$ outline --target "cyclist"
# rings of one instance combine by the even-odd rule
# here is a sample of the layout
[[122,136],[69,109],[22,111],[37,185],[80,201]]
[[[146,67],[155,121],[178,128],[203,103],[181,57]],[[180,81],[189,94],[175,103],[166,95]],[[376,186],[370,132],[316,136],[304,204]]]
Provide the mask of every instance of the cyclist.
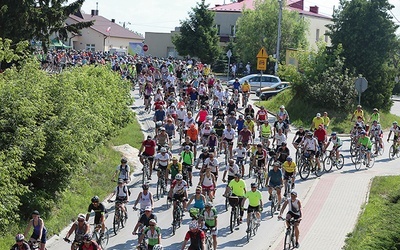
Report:
[[[237,196],[239,199],[239,205],[242,204],[243,198],[245,196],[246,190],[246,185],[243,179],[241,179],[241,174],[237,173],[234,179],[230,181],[226,188],[224,196],[227,197],[230,191],[232,192],[231,196]],[[240,215],[239,222],[241,223],[244,212],[243,208],[244,207],[240,206]]]
[[379,125],[380,119],[380,117],[379,110],[376,108],[373,109],[373,114],[371,114],[369,121],[370,123],[370,121],[374,121],[376,120]]
[[169,138],[169,148],[172,148],[172,141],[175,136],[175,132],[176,128],[174,122],[173,124],[172,118],[167,118],[167,122],[164,126],[165,131]]
[[[318,143],[317,139],[313,137],[313,133],[311,131],[307,133],[303,143],[305,151],[310,153],[310,156],[311,160],[314,159],[314,156],[316,156],[318,148]],[[322,169],[321,168],[320,162],[318,157],[315,157],[316,162],[318,167],[318,170]]]
[[110,196],[108,200],[109,203],[110,201],[110,200],[115,194],[116,198],[115,200],[116,206],[120,206],[121,209],[123,213],[125,213],[126,218],[128,218],[128,214],[126,209],[124,203],[127,203],[129,200],[129,194],[130,192],[122,179],[119,179],[118,181],[118,185]]
[[297,199],[297,192],[293,191],[291,193],[291,198],[285,201],[283,205],[279,215],[278,218],[282,218],[282,214],[286,207],[287,205],[288,207],[288,211],[286,215],[286,225],[289,230],[289,225],[288,221],[292,218],[296,219],[297,220],[294,224],[295,240],[296,240],[295,245],[296,248],[299,248],[299,224],[302,218],[302,206],[300,200]]
[[279,147],[275,156],[275,158],[278,162],[282,163],[286,161],[287,158],[290,154],[289,147],[288,149],[287,144],[286,142],[282,142],[281,146]]
[[254,152],[253,157],[254,155],[252,165],[253,166],[260,169],[263,168],[265,169],[265,167],[267,164],[267,151],[263,148],[264,147],[260,144],[257,145],[257,150]]
[[246,108],[244,113],[246,117],[247,120],[247,116],[250,116],[250,119],[254,119],[255,114],[255,110],[253,108],[251,104],[248,104],[247,108]]
[[210,153],[209,155],[209,150],[207,148],[203,148],[202,151],[202,153],[200,154],[198,159],[197,159],[195,168],[198,169],[200,169],[199,165],[201,161],[202,164],[202,168],[204,165],[204,163],[207,158],[208,160]]
[[154,115],[153,120],[156,125],[156,134],[158,134],[158,128],[157,124],[160,123],[161,127],[164,123],[166,118],[166,113],[163,106],[162,105],[156,106],[156,102],[155,105],[156,109]]
[[[207,153],[209,151],[215,154],[217,154],[217,150],[219,145],[218,140],[219,142],[218,136],[217,136],[215,131],[211,129],[210,136],[208,136],[205,146],[208,147]],[[199,158],[201,156],[200,154]]]
[[[373,139],[378,140],[380,149],[381,148],[383,148],[383,141],[382,143],[383,132],[380,125],[377,120],[374,120],[370,130],[370,139],[375,138]],[[378,148],[376,148],[375,154],[378,154]]]
[[287,133],[289,128],[288,124],[285,123],[282,117],[278,117],[278,120],[274,122],[273,129],[274,127],[274,135],[276,135],[278,130],[281,129],[283,133],[284,133],[286,137],[287,135]]
[[246,96],[248,98],[250,93],[251,87],[251,86],[247,80],[246,79],[242,85],[241,84],[242,96],[242,107],[244,107],[245,102],[244,100]]
[[254,140],[255,136],[255,124],[250,115],[247,115],[246,117],[246,121],[244,122],[244,126],[245,126],[249,129],[252,134],[252,137]]
[[285,124],[290,124],[290,120],[289,115],[284,105],[281,105],[279,109],[279,111],[278,111],[276,116],[279,118],[282,118],[283,122],[285,122]]
[[196,146],[197,144],[198,138],[198,134],[199,134],[198,130],[195,125],[196,124],[191,124],[189,129],[187,131],[187,136],[189,136],[190,140],[193,144],[194,146],[193,148],[194,158],[196,158],[197,152]]
[[256,189],[258,188],[256,183],[251,183],[251,190],[246,192],[242,202],[241,204],[242,208],[247,198],[249,200],[249,204],[247,210],[247,226],[249,226],[250,218],[250,214],[255,211],[257,219],[256,223],[258,223],[259,224],[261,220],[261,216],[260,211],[264,210],[263,209],[262,195],[260,191]]
[[368,162],[367,163],[367,167],[369,166],[370,160],[370,154],[372,146],[372,143],[369,137],[366,136],[366,134],[365,130],[363,130],[359,139],[358,140],[357,147],[361,146],[365,147],[367,155]]
[[227,104],[226,107],[226,114],[231,114],[232,112],[236,113],[237,111],[237,106],[233,99],[231,98]]
[[96,225],[102,224],[101,225],[101,233],[100,231],[101,238],[104,234],[105,230],[105,215],[107,212],[105,207],[103,203],[100,203],[99,197],[98,196],[94,196],[91,200],[91,204],[88,207],[88,209],[85,220],[88,221],[90,216],[90,214],[93,210],[95,214],[94,223]]
[[183,176],[181,174],[177,174],[174,181],[171,184],[168,196],[168,200],[172,200],[173,198],[173,212],[176,208],[176,200],[180,200],[182,202],[184,211],[186,208],[186,203],[188,200],[188,195],[187,191],[188,187],[187,182],[183,180]]
[[90,234],[85,234],[83,237],[83,244],[80,245],[78,249],[81,250],[100,250],[102,249],[98,244],[96,241],[92,240],[92,235]]
[[287,188],[286,187],[289,179],[290,177],[292,181],[292,185],[291,188],[293,189],[295,186],[296,167],[296,163],[291,159],[293,158],[289,156],[286,158],[286,162],[285,160],[282,165],[282,169],[284,170],[284,180],[285,192],[284,194],[285,198],[287,194],[286,192]]
[[[237,144],[238,147],[233,150],[233,156],[236,155],[236,163],[240,168],[241,174],[245,175],[244,174],[245,172],[244,169],[244,160],[246,156],[247,150],[247,149],[243,147],[243,144],[240,140]],[[231,162],[229,159],[229,164],[231,164]]]
[[[154,156],[156,152],[156,144],[154,140],[153,141],[151,136],[147,136],[147,140],[145,140],[143,141],[140,149],[139,150],[140,161],[144,166],[144,157],[147,157],[150,163],[149,170],[149,175],[150,173],[149,179],[151,179],[152,169],[154,158]],[[144,148],[144,153],[143,151]]]
[[138,244],[139,246],[146,237],[148,239],[147,250],[154,250],[154,246],[158,244],[161,244],[161,228],[157,226],[157,223],[155,219],[151,219],[149,222],[149,226],[145,228],[143,232],[140,236],[138,242]]
[[193,209],[192,207],[190,210],[191,217],[192,216],[194,216],[194,218],[199,218],[197,217],[200,213],[198,212],[200,212],[205,208],[206,200],[205,196],[202,193],[202,188],[201,186],[197,186],[195,192],[196,193],[192,195],[187,204],[187,206],[188,208],[194,199]]
[[[136,225],[135,226],[133,231],[132,234],[135,235],[143,232],[144,228],[148,227],[150,225],[150,221],[153,220],[157,221],[157,217],[153,212],[152,214],[152,210],[151,206],[147,206],[145,209],[144,213],[141,215]],[[137,232],[138,228],[140,232],[137,233]]]
[[192,115],[192,113],[193,112],[189,111],[188,110],[187,115],[184,119],[183,122],[184,122],[184,126],[185,128],[189,128],[193,123],[193,125],[195,124],[195,120]]
[[265,147],[269,147],[270,142],[269,139],[271,137],[272,133],[272,129],[271,125],[270,125],[268,120],[266,120],[265,123],[262,124],[260,128],[260,138],[262,143]]
[[[205,147],[206,146],[208,142],[208,138],[210,137],[212,129],[209,122],[205,122],[204,125],[204,127],[200,130],[201,142],[203,147]],[[214,143],[216,144],[217,140],[216,136],[214,139]]]
[[257,113],[256,114],[256,120],[258,124],[258,126],[259,126],[265,122],[267,119],[268,121],[268,112],[269,111],[265,110],[264,106],[261,106]]
[[192,151],[190,151],[190,146],[186,145],[184,148],[184,150],[181,154],[179,161],[180,163],[182,160],[183,172],[183,173],[187,173],[188,177],[189,185],[192,186],[192,175],[193,165],[195,157]]
[[139,202],[140,206],[140,211],[142,215],[147,207],[152,207],[150,208],[154,209],[154,202],[152,193],[149,190],[149,185],[147,184],[143,184],[142,187],[142,191],[140,192],[139,193],[133,207],[134,210],[138,209],[136,207]]
[[167,167],[166,176],[166,180],[168,180],[168,173],[172,174],[171,175],[171,180],[174,180],[176,175],[178,174],[182,174],[182,165],[179,161],[178,163],[178,158],[175,156],[172,157],[172,161]]
[[327,140],[327,133],[323,126],[324,125],[319,125],[318,129],[314,131],[314,137],[317,138],[318,143],[318,147],[319,151],[325,148],[325,144]]
[[276,146],[275,151],[279,150],[277,149],[283,144],[281,143],[286,143],[287,139],[287,138],[283,132],[282,128],[278,129],[278,133],[274,135],[273,141],[272,145],[273,144],[276,142]]
[[282,172],[280,168],[280,164],[279,162],[275,162],[272,169],[268,172],[268,175],[266,181],[267,186],[268,184],[269,200],[272,200],[272,191],[274,188],[277,192],[278,202],[278,206],[277,210],[279,211],[280,210],[281,198],[281,190],[283,182],[283,178]]
[[303,127],[299,127],[299,130],[296,132],[292,142],[293,146],[297,149],[303,140],[304,137],[306,133]]
[[362,106],[361,105],[357,105],[357,109],[354,112],[351,118],[351,120],[352,122],[355,117],[357,118],[359,117],[363,118],[364,117],[364,113],[362,109]]
[[201,110],[197,113],[195,120],[197,120],[198,127],[200,128],[203,122],[205,122],[208,115],[208,112],[205,106],[203,106],[205,105],[201,106]]
[[203,195],[207,196],[206,195],[208,190],[209,193],[208,196],[211,201],[213,200],[216,186],[216,179],[215,175],[211,172],[211,167],[208,165],[206,168],[206,169],[205,173],[201,174],[198,186],[200,186],[202,187]]
[[228,149],[231,156],[234,154],[232,154],[233,140],[235,136],[235,132],[232,128],[231,124],[228,123],[227,126],[227,128],[223,131],[222,140],[225,142],[223,143],[225,154],[227,154],[227,146],[228,144]]
[[204,219],[204,224],[202,228],[206,228],[210,230],[213,240],[213,249],[216,250],[217,248],[217,236],[218,232],[217,227],[218,223],[217,214],[217,210],[213,206],[212,202],[207,202],[205,206],[205,208],[202,213],[202,215]]
[[198,221],[194,220],[189,223],[189,230],[186,234],[184,240],[182,244],[181,250],[184,250],[188,241],[190,240],[190,245],[188,249],[189,250],[202,250],[206,249],[205,246],[205,233],[201,230],[200,230],[198,226]]
[[115,172],[112,178],[113,181],[115,177],[118,173],[118,179],[122,179],[127,183],[129,183],[130,177],[130,167],[127,163],[127,159],[126,158],[122,158],[120,162],[122,163],[118,166],[117,167]]
[[46,241],[47,230],[44,224],[44,222],[39,213],[37,210],[36,210],[31,213],[32,218],[29,222],[25,230],[24,235],[24,236],[28,234],[32,226],[33,228],[33,232],[31,236],[29,241],[33,242],[36,241],[40,242],[40,250],[44,250],[45,249]]
[[226,121],[225,122],[226,124],[230,124],[234,130],[236,127],[236,115],[234,111],[231,111],[228,117],[226,117]]
[[322,125],[324,125],[324,129],[327,130],[330,124],[330,118],[328,117],[328,113],[326,112],[324,112],[323,115],[324,124]]
[[242,143],[244,148],[248,149],[249,148],[249,144],[253,143],[253,137],[252,133],[248,128],[248,126],[244,125],[242,130],[239,132],[238,141],[238,146],[240,141]]
[[169,143],[169,137],[166,131],[165,127],[160,127],[159,130],[159,132],[156,137],[156,142],[158,147],[157,150],[160,151],[162,147],[168,147]]
[[78,244],[82,243],[84,235],[89,234],[90,230],[90,226],[89,225],[85,220],[85,215],[79,213],[77,221],[75,221],[67,233],[65,238],[64,239],[64,240],[68,240],[68,239],[74,231],[75,235],[75,236],[74,240],[71,245],[71,250],[73,250],[75,249],[75,245]]
[[[165,178],[166,181],[168,176],[167,172],[167,168],[169,164],[170,160],[170,154],[168,153],[166,148],[162,147],[160,150],[160,153],[157,154],[154,159],[154,170],[158,162],[158,166],[157,173],[158,178]],[[164,176],[160,176],[162,171],[164,172]]]
[[312,123],[310,130],[313,131],[317,129],[318,129],[319,125],[324,125],[324,119],[322,118],[320,113],[318,113],[317,112],[316,117],[313,118]]
[[335,152],[336,162],[338,161],[339,157],[340,154],[339,149],[342,145],[343,144],[340,138],[338,137],[336,132],[332,132],[327,144],[326,145],[324,149],[324,151],[328,148],[331,142],[332,142],[333,146],[332,151]]
[[398,125],[397,121],[395,121],[391,124],[393,125],[390,129],[390,131],[388,137],[387,142],[389,142],[392,132],[393,134],[393,143],[395,148],[395,152],[397,152],[399,137],[400,131],[400,127]]
[[210,168],[211,173],[213,173],[215,177],[216,181],[218,177],[219,167],[219,163],[214,154],[212,153],[210,153],[209,156],[209,158],[204,161],[203,167],[201,171],[202,172],[204,172],[206,167],[209,166]]
[[31,249],[28,244],[24,240],[25,238],[23,234],[17,234],[15,238],[16,243],[12,246],[10,250],[31,250]]

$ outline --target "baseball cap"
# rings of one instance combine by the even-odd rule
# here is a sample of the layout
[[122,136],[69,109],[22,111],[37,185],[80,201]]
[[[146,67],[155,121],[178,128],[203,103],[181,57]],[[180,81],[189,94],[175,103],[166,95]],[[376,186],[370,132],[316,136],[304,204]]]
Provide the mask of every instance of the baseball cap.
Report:
[[146,206],[145,209],[145,211],[152,211],[152,210],[151,206]]

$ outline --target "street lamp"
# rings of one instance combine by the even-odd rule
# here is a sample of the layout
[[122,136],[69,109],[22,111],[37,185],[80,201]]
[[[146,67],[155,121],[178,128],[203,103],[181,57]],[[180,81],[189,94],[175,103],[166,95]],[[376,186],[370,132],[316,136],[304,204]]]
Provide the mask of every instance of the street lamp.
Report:
[[278,23],[278,32],[277,41],[276,56],[275,71],[275,75],[277,75],[279,61],[280,59],[280,46],[281,34],[281,30],[282,12],[282,0],[278,0],[279,6]]

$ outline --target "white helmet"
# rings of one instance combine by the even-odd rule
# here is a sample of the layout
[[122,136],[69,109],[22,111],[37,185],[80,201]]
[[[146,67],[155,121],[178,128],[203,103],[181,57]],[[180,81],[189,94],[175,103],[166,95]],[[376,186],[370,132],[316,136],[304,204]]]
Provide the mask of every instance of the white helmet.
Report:
[[183,178],[182,174],[178,174],[175,176],[175,180],[182,180]]
[[166,153],[167,151],[168,150],[164,147],[163,147],[160,149],[161,153]]
[[199,228],[198,227],[198,222],[195,220],[191,221],[189,224],[189,228],[190,230],[195,229]]
[[163,250],[164,249],[162,245],[161,244],[157,244],[153,246],[153,250]]

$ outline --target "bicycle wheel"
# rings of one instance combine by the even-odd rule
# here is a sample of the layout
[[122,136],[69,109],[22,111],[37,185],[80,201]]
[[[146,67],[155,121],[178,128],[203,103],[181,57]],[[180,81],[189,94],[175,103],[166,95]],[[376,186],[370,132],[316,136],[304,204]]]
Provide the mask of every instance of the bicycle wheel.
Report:
[[121,218],[120,223],[122,228],[124,228],[126,224],[127,219],[127,215],[126,214],[121,212]]
[[369,164],[366,165],[367,168],[372,168],[374,166],[375,160],[375,156],[371,154],[370,155],[370,159]]
[[392,160],[393,160],[396,154],[395,151],[394,146],[392,145],[389,150],[389,159]]
[[248,224],[247,230],[246,231],[247,241],[248,243],[251,237],[253,224],[253,219],[251,218],[249,223]]
[[270,211],[271,209],[271,217],[273,217],[276,210],[276,206],[275,199],[276,199],[275,196],[273,196],[271,202]]
[[291,249],[291,236],[290,229],[287,229],[285,236],[284,245],[284,250],[288,250]]
[[101,243],[100,234],[98,230],[95,230],[92,235],[92,239],[97,243],[100,245],[101,245]]
[[318,168],[318,167],[317,163],[313,163],[315,164],[313,167],[315,171],[314,172],[317,177],[323,176],[322,175],[324,171],[322,167]]
[[174,236],[177,228],[178,223],[177,219],[178,221],[178,216],[179,216],[177,212],[178,209],[175,209],[173,219],[172,228],[172,232]]
[[109,234],[108,229],[106,226],[105,231],[103,237],[101,239],[101,243],[102,249],[106,249],[104,248],[108,245],[109,239]]
[[299,174],[301,178],[301,179],[306,180],[309,176],[311,170],[308,162],[304,162],[306,163],[303,163],[299,170]]
[[332,166],[333,164],[332,159],[328,156],[326,156],[323,162],[324,169],[326,172],[330,172],[332,170]]
[[116,212],[115,216],[114,214],[113,226],[113,230],[115,235],[117,235],[120,225],[120,217],[119,212]]
[[344,156],[341,154],[339,154],[339,158],[337,159],[336,168],[339,170],[343,168],[344,164]]
[[213,250],[213,248],[212,237],[209,235],[207,235],[206,238],[206,249],[209,250]]
[[158,200],[161,199],[162,191],[162,185],[160,177],[157,182],[156,195],[156,196]]
[[274,159],[272,158],[270,158],[268,162],[267,171],[267,173],[269,173],[270,169],[274,168],[272,166],[274,162]]
[[301,155],[300,150],[297,150],[295,156],[296,165],[300,165],[301,157]]
[[233,206],[232,208],[230,218],[230,230],[232,234],[234,228],[236,219],[235,216],[235,210],[234,212],[235,208]]
[[355,164],[355,168],[356,170],[360,170],[361,166],[362,166],[363,158],[364,157],[362,153],[362,155],[360,154],[358,154],[358,156],[354,164]]
[[225,211],[229,211],[228,210],[229,201],[228,198],[225,198]]

